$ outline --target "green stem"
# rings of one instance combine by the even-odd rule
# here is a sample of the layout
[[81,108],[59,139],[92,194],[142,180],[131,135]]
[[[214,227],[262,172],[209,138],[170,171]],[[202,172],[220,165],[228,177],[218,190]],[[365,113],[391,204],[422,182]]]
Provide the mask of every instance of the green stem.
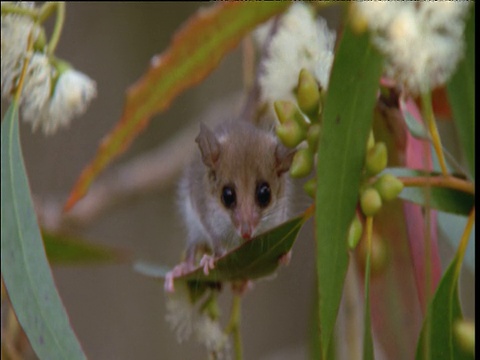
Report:
[[422,111],[423,117],[426,121],[432,138],[433,145],[439,161],[442,172],[442,174],[446,176],[448,173],[446,165],[445,159],[442,148],[441,141],[436,124],[435,118],[432,105],[431,92],[426,92],[421,94],[422,107]]
[[12,4],[6,4],[2,3],[1,6],[1,11],[2,15],[11,14],[15,14],[28,16],[34,20],[38,17],[38,12],[39,11],[34,8],[29,8],[16,5]]
[[364,328],[363,351],[363,359],[374,359],[373,343],[371,329],[370,306],[369,296],[370,284],[371,259],[372,247],[373,218],[374,217],[369,216],[366,219],[366,230],[367,252],[365,270],[364,293]]
[[243,358],[242,349],[242,345],[240,329],[240,323],[241,301],[241,296],[237,294],[233,294],[232,307],[230,319],[225,331],[228,334],[232,334],[234,344],[235,360],[242,360]]
[[[56,48],[58,44],[63,27],[65,19],[65,2],[56,2],[54,3],[47,3],[55,5],[56,13],[56,18],[54,27],[50,41],[46,52],[50,55],[54,54]],[[50,8],[45,8],[45,14],[49,15]]]

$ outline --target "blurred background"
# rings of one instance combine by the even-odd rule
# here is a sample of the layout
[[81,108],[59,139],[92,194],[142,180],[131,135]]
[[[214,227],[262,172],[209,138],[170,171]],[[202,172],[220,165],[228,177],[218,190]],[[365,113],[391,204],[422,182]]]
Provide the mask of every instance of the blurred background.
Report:
[[[20,131],[26,165],[32,191],[36,198],[65,200],[85,165],[93,159],[101,140],[113,127],[121,116],[125,92],[145,71],[153,55],[161,53],[168,45],[175,31],[203,4],[195,2],[129,3],[75,3],[68,3],[65,25],[56,54],[96,81],[98,94],[85,115],[73,121],[69,130],[62,129],[54,136],[46,137],[40,132],[32,134],[30,126],[22,123]],[[179,344],[165,320],[165,298],[162,283],[140,276],[132,270],[131,265],[104,265],[96,266],[54,267],[52,272],[73,327],[89,359],[206,359],[206,352],[193,340]],[[310,221],[302,230],[293,250],[293,256],[289,268],[281,268],[275,279],[257,282],[254,290],[246,294],[243,303],[242,330],[245,359],[308,359],[307,349],[314,291],[315,274],[313,233]],[[167,187],[132,199],[113,208],[81,231],[79,235],[94,242],[129,250],[135,258],[172,266],[178,261],[185,244],[181,220],[176,209],[176,179],[172,179]],[[173,137],[183,128],[198,121],[210,107],[219,116],[216,103],[223,104],[221,116],[229,117],[239,109],[242,86],[242,50],[238,48],[223,60],[220,66],[202,83],[178,97],[167,111],[154,117],[147,128],[124,154],[106,169],[105,173],[145,152],[152,150]],[[322,12],[334,29],[339,20],[338,7]],[[474,316],[474,292],[467,295],[466,315]],[[223,297],[223,320],[229,317],[229,295]],[[300,197],[295,200],[300,211],[309,201]],[[444,243],[442,252],[448,260],[452,250]],[[468,285],[475,279],[467,275]]]

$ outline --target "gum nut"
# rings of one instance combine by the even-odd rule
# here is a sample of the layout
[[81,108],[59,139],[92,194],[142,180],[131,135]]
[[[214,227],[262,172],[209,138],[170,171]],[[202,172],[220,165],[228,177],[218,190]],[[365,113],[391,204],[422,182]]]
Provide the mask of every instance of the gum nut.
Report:
[[[372,242],[370,262],[370,273],[372,278],[383,274],[385,270],[389,263],[389,254],[388,247],[386,241],[379,236],[376,232],[372,232]],[[362,273],[365,269],[368,251],[366,235],[365,233],[358,247],[359,255],[359,264],[361,267]]]
[[312,178],[303,185],[303,188],[306,193],[311,197],[313,198],[315,197],[316,185],[316,178]]
[[311,171],[313,167],[313,155],[308,148],[302,148],[297,151],[294,156],[290,170],[290,175],[295,178],[299,178],[307,176]]
[[366,160],[366,169],[369,175],[375,175],[384,170],[387,164],[388,159],[387,154],[387,149],[385,143],[381,142],[377,142],[367,153]]
[[307,142],[309,147],[312,151],[316,152],[316,151],[318,144],[321,131],[321,125],[319,124],[312,124],[309,129],[307,133]]
[[289,101],[285,101],[279,100],[274,102],[274,109],[280,123],[283,124],[290,120],[294,118],[295,113],[297,110],[296,106],[293,102]]
[[464,351],[470,354],[474,354],[475,346],[475,324],[471,321],[461,319],[454,321],[454,334],[455,340]]
[[310,115],[314,115],[318,112],[320,97],[320,93],[318,88],[318,84],[316,80],[308,70],[304,69],[300,71],[297,90],[297,102],[300,109],[306,114]]
[[354,218],[351,223],[349,228],[348,237],[348,245],[351,250],[355,249],[357,245],[361,238],[363,230],[363,226],[357,215],[355,214]]
[[283,124],[276,125],[276,133],[278,137],[282,142],[286,146],[290,148],[295,148],[299,144],[305,139],[306,135],[305,131],[294,121],[288,121]]
[[376,189],[372,188],[368,188],[361,194],[360,203],[363,213],[367,216],[373,216],[379,211],[382,206],[382,201],[380,195]]
[[394,199],[400,194],[403,189],[404,185],[399,179],[394,176],[390,174],[384,174],[375,182],[374,186],[377,190],[384,201],[389,201]]

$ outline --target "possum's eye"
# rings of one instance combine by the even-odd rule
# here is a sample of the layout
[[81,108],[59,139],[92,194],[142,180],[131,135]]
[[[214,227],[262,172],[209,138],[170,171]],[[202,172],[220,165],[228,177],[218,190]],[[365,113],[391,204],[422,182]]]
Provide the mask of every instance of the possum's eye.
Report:
[[222,202],[224,206],[228,209],[232,209],[235,207],[236,203],[236,196],[235,189],[231,186],[224,186],[222,190],[221,199]]
[[255,196],[257,204],[262,208],[264,208],[268,206],[271,200],[271,192],[269,184],[266,182],[262,182],[258,184],[256,188],[256,192]]

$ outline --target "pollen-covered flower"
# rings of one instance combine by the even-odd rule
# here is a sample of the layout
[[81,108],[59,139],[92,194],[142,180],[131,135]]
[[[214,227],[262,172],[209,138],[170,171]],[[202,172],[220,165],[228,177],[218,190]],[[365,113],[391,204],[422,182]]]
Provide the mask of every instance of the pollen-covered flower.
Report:
[[387,61],[385,71],[387,76],[396,80],[413,94],[425,92],[446,82],[452,74],[463,54],[464,46],[463,35],[465,24],[465,19],[469,5],[469,1],[421,2],[364,2],[355,2],[357,14],[365,19],[372,33],[372,41],[386,56]]
[[175,292],[169,294],[166,303],[166,311],[167,309],[166,319],[175,333],[178,341],[181,342],[188,339],[192,333],[196,310],[190,299],[190,296],[187,285],[179,282],[176,286]]
[[209,352],[213,352],[217,359],[228,359],[230,354],[230,345],[228,337],[222,330],[220,326],[219,322],[212,319],[208,316],[204,314],[196,321],[195,326],[195,334],[197,339],[199,343],[203,344]]
[[[29,37],[32,36],[34,42],[39,33],[39,28],[34,23],[30,17],[17,14],[1,14],[1,88],[3,97],[9,98],[13,89],[17,86],[17,82],[25,59]],[[32,8],[34,2],[20,2],[11,4],[19,7]]]
[[[275,24],[271,21],[254,31],[257,41],[261,47],[266,46],[267,57],[262,60],[262,67],[259,79],[262,101],[272,102],[276,100],[294,100],[294,89],[298,82],[299,71],[303,68],[309,70],[323,88],[327,88],[333,57],[333,50],[336,34],[328,29],[326,22],[323,18],[316,19],[308,6],[301,3],[295,3],[290,8],[280,19],[276,30],[271,27]],[[269,33],[274,30],[271,40]]]
[[51,98],[41,115],[41,123],[44,133],[48,135],[55,133],[58,128],[68,126],[73,117],[80,115],[84,113],[90,102],[96,95],[96,83],[86,75],[73,69],[68,69],[59,76]]
[[44,54],[40,53],[34,53],[29,62],[26,73],[24,86],[20,102],[22,113],[22,117],[24,121],[31,122],[33,130],[35,130],[41,122],[41,115],[46,107],[51,95],[51,81],[54,69],[50,65],[48,57]]

